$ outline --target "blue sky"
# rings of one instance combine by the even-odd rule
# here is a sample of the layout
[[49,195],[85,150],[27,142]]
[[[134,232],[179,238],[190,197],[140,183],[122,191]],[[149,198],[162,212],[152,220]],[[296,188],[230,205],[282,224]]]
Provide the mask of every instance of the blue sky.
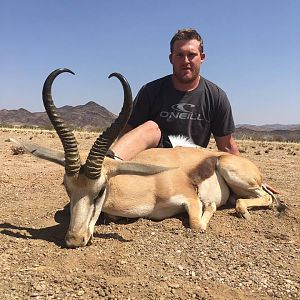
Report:
[[227,94],[231,103],[236,123],[265,124],[279,123],[284,124],[300,123],[300,0],[294,0],[240,0],[180,1],[174,0],[122,1],[34,0],[0,0],[0,109],[13,109],[24,108],[30,111],[44,111],[41,98],[41,91],[44,80],[51,71],[60,67],[67,67],[74,71],[77,75],[62,74],[53,85],[53,96],[57,106],[83,104],[92,100],[117,114],[122,102],[122,90],[117,78],[107,79],[108,75],[113,72],[120,72],[127,78],[131,85],[134,97],[142,85],[147,82],[171,73],[171,66],[168,59],[170,39],[179,28],[190,27],[197,29],[204,39],[204,49],[207,56],[200,72],[203,76],[219,85]]

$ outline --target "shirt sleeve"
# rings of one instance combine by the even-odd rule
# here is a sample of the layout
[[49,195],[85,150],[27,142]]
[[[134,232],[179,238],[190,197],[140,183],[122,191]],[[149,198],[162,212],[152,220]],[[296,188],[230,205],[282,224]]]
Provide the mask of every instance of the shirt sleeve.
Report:
[[232,111],[230,103],[226,94],[223,90],[219,89],[219,95],[214,114],[213,118],[212,127],[212,132],[215,136],[220,137],[232,134],[235,130],[235,126],[233,118]]
[[133,110],[128,122],[128,124],[134,127],[136,127],[144,123],[149,120],[150,120],[150,101],[149,94],[147,90],[147,86],[146,85],[141,88],[133,102]]

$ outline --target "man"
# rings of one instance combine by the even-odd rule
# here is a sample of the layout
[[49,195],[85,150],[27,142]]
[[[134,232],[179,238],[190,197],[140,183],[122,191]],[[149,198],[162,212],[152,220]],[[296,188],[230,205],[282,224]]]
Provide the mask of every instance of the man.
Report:
[[239,155],[238,148],[232,136],[235,128],[229,101],[224,91],[217,86],[200,75],[200,68],[205,59],[205,54],[203,50],[203,40],[195,29],[182,29],[175,34],[170,43],[170,51],[169,60],[173,67],[173,74],[169,75],[149,83],[142,87],[134,101],[134,106],[132,114],[122,136],[112,148],[115,156],[128,161],[143,150],[155,147],[172,147],[167,135],[184,135],[200,146],[206,147],[212,132],[219,150]]

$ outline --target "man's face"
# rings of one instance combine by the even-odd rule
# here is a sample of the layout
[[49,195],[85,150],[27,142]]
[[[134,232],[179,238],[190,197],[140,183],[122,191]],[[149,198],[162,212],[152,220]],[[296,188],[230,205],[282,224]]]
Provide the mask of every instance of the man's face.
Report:
[[200,47],[200,42],[196,40],[179,40],[174,43],[173,47],[173,51],[169,56],[171,64],[173,65],[173,74],[176,79],[177,80],[182,83],[189,83],[193,82],[198,79],[200,72],[200,65],[204,60],[205,54],[200,52],[199,45]]

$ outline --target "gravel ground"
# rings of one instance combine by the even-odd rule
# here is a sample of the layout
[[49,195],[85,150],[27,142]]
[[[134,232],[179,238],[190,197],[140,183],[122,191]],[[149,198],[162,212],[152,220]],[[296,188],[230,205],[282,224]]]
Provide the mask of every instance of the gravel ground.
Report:
[[[272,209],[257,209],[251,211],[251,220],[247,221],[236,216],[234,208],[225,207],[217,211],[210,223],[207,233],[203,234],[188,228],[188,220],[186,214],[159,222],[143,219],[113,222],[102,215],[96,228],[92,245],[84,248],[68,249],[64,247],[64,237],[69,221],[68,213],[62,209],[67,204],[68,199],[62,185],[63,169],[49,162],[43,161],[26,154],[13,155],[10,143],[4,141],[11,137],[61,149],[59,141],[52,132],[32,131],[10,131],[2,129],[0,133],[1,144],[0,155],[2,166],[0,174],[0,254],[0,287],[1,299],[266,299],[300,299],[299,235],[300,223],[300,186],[300,144],[245,141],[238,141],[242,154],[252,159],[262,170],[268,183],[280,190],[280,197],[290,207],[286,213],[280,213]],[[82,153],[87,153],[96,136],[91,133],[76,133]]]

